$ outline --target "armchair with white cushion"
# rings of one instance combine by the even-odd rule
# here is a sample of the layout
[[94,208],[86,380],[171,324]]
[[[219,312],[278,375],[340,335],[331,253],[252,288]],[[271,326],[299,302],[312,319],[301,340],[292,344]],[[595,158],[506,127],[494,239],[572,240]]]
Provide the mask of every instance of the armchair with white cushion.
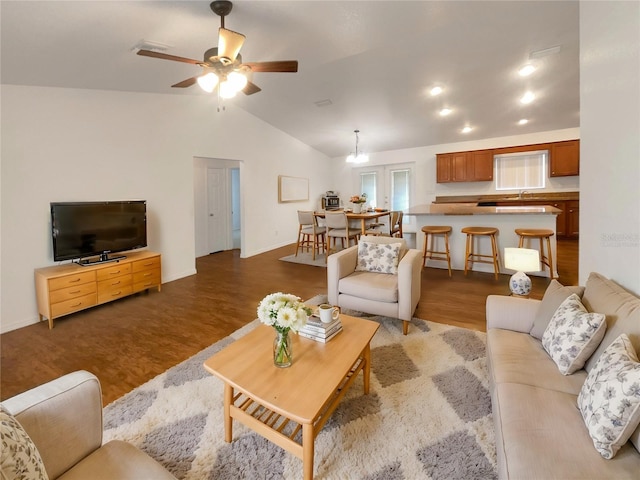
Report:
[[[376,236],[362,236],[358,245],[351,247],[329,256],[327,267],[328,293],[328,302],[333,305],[366,313],[397,318],[403,321],[403,333],[406,335],[421,294],[422,253],[418,250],[408,249],[404,239]],[[363,259],[365,249],[373,245],[387,245],[387,251],[382,258],[384,264],[372,264],[371,260]],[[393,252],[398,252],[395,261],[396,269],[393,268]],[[384,265],[385,260],[390,265]],[[359,262],[359,248],[361,257]]]

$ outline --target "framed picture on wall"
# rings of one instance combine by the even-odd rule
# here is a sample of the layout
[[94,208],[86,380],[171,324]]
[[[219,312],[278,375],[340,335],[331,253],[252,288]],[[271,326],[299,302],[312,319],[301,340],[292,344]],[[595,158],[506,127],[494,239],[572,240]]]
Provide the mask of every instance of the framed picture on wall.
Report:
[[294,177],[281,175],[278,178],[278,199],[279,203],[308,201],[309,197],[309,178]]

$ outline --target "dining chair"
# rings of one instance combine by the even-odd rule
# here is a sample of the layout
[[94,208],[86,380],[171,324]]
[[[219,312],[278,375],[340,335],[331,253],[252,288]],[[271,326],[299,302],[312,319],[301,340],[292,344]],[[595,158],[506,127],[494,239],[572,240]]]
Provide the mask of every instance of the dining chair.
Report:
[[309,250],[310,248],[312,251],[312,257],[315,261],[316,253],[320,254],[324,249],[324,239],[325,229],[319,226],[313,211],[298,211],[299,230],[295,255],[296,257],[300,248]]
[[345,213],[343,212],[325,212],[326,238],[326,250],[327,256],[331,254],[332,238],[333,240],[333,246],[335,249],[336,239],[340,238],[342,243],[342,247],[345,248],[345,238],[347,241],[347,248],[350,244],[350,240],[353,239],[356,244],[360,229],[351,227]]
[[390,236],[393,237],[403,238],[403,211],[392,211],[390,214]]

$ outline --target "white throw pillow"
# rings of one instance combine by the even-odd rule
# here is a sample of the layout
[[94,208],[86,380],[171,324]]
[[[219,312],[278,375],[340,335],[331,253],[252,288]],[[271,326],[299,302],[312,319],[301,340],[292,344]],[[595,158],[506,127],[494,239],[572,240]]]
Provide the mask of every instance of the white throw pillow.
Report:
[[542,342],[544,348],[554,361],[563,375],[569,375],[582,368],[587,360],[598,346],[604,336],[606,328],[605,314],[588,313],[576,294],[572,294],[560,304],[544,332]]
[[9,480],[28,479],[38,480],[49,479],[41,457],[34,443],[18,421],[6,410],[4,406],[0,405],[0,422],[1,478]]
[[585,288],[580,286],[564,286],[554,279],[552,279],[544,294],[531,330],[530,335],[540,340],[553,315],[562,302],[573,293],[577,294],[579,298],[582,298]]
[[587,377],[578,397],[578,406],[596,449],[605,459],[612,459],[628,439],[640,423],[640,364],[631,342],[626,334],[622,334],[606,348]]
[[400,250],[402,243],[381,244],[363,241],[358,242],[358,254],[356,271],[365,271],[388,274],[397,274]]

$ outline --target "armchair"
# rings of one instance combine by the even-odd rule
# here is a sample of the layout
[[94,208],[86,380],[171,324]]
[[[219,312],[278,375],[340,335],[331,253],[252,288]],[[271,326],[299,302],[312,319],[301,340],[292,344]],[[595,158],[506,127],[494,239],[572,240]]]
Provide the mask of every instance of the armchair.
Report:
[[389,316],[403,321],[403,334],[407,335],[409,325],[418,303],[421,292],[422,255],[419,250],[407,249],[405,239],[375,236],[362,236],[360,240],[378,244],[388,244],[401,243],[397,274],[380,273],[356,270],[358,259],[358,245],[351,247],[329,256],[327,266],[328,300],[330,304],[371,314]]
[[17,420],[33,442],[46,471],[48,478],[69,480],[76,479],[135,480],[139,479],[174,480],[176,478],[149,456],[131,444],[116,439],[103,445],[102,400],[101,388],[97,377],[87,371],[76,371],[3,401],[2,406]]

